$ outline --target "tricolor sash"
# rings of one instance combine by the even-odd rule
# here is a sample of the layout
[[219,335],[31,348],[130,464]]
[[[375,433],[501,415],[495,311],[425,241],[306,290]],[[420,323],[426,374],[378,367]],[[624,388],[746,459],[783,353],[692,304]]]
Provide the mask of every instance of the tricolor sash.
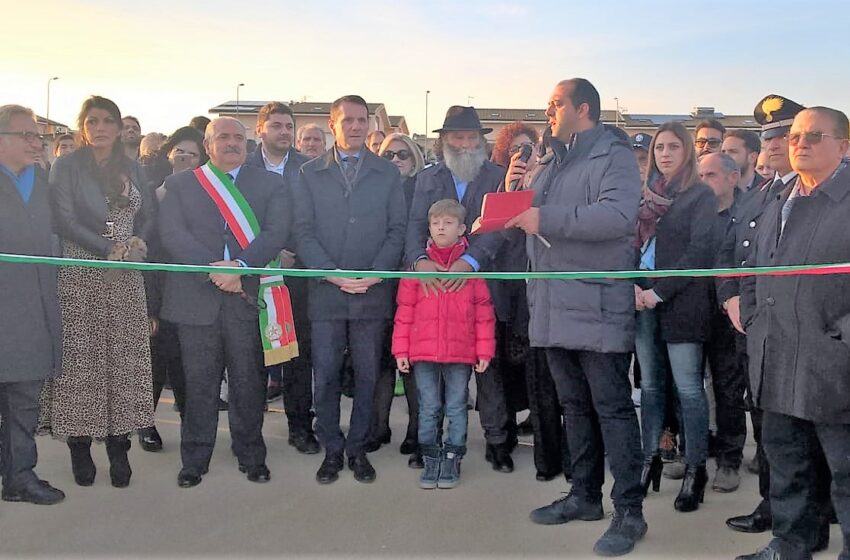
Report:
[[[289,291],[282,275],[261,275],[260,280],[260,289],[258,297],[260,332],[264,354],[264,361],[267,366],[289,361],[299,355]],[[260,232],[260,226],[252,209],[231,178],[209,162],[193,171],[195,176],[203,188],[212,199],[243,251]],[[267,265],[279,269],[279,260],[275,259]]]

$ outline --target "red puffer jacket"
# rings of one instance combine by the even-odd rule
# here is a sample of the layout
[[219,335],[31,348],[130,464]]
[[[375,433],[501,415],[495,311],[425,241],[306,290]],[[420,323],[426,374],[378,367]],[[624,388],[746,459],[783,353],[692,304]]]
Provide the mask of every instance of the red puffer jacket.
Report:
[[[475,365],[479,359],[491,360],[495,353],[495,315],[488,288],[483,279],[473,277],[458,292],[443,292],[426,297],[420,281],[416,279],[401,279],[397,295],[398,308],[395,317],[392,345],[392,352],[397,358],[406,357],[413,363],[422,361],[438,363],[461,363]],[[426,251],[430,259],[447,268],[464,253],[469,243],[462,238],[457,244],[449,248],[440,249],[429,240]]]

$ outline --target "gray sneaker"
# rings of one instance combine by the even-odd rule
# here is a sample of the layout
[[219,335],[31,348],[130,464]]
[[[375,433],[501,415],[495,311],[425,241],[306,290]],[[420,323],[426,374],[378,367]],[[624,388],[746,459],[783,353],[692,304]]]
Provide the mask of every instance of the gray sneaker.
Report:
[[594,521],[604,517],[601,501],[597,503],[589,502],[571,492],[549,505],[533,510],[530,515],[531,521],[537,524],[546,525],[562,524],[573,520]]
[[712,489],[717,492],[724,493],[728,493],[733,492],[738,489],[740,482],[740,477],[738,469],[730,467],[720,466],[717,470],[712,485]]
[[427,450],[423,450],[423,457],[424,469],[421,474],[419,480],[419,487],[423,489],[433,489],[437,488],[439,477],[440,479],[440,462],[439,449],[435,452]]
[[597,555],[609,557],[625,555],[632,551],[636,542],[642,539],[647,531],[647,525],[640,511],[635,512],[626,509],[615,511],[612,521],[608,529],[596,543],[593,550]]
[[444,450],[442,456],[439,469],[440,469],[437,487],[441,489],[449,489],[454,488],[458,485],[460,476],[460,468],[462,456],[457,450]]

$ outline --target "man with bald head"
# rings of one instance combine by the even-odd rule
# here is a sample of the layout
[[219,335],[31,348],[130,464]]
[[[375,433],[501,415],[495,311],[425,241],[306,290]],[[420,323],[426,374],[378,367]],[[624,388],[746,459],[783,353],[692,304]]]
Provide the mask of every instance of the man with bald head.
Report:
[[[186,401],[181,433],[181,454],[183,467],[178,476],[178,486],[186,488],[198,485],[208,468],[216,438],[220,374],[227,367],[229,382],[229,416],[232,447],[241,471],[253,482],[267,482],[271,476],[265,464],[266,450],[262,434],[265,382],[261,374],[263,349],[259,325],[259,309],[266,301],[258,301],[260,285],[257,275],[207,274],[172,274],[167,277],[161,313],[162,318],[177,324],[186,380]],[[292,218],[292,192],[280,175],[246,164],[246,129],[237,119],[222,117],[209,122],[203,144],[211,160],[204,166],[172,175],[165,181],[166,193],[160,208],[160,233],[163,246],[174,262],[219,267],[264,267],[278,256],[288,237]],[[279,340],[281,333],[266,328],[262,336]]]

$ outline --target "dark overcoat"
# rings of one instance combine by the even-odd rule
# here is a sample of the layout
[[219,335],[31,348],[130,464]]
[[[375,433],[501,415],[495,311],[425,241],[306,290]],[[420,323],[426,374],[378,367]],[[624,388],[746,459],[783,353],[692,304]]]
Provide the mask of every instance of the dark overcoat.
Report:
[[[0,383],[43,380],[61,373],[62,345],[62,325],[57,293],[57,267],[41,265],[0,263],[0,368]],[[43,256],[54,256],[58,246],[52,233],[48,182],[41,169],[36,169],[33,192],[28,203],[24,202],[12,180],[4,173],[0,172],[0,253]]]
[[[850,274],[830,275],[789,275],[749,277],[743,284],[742,299],[747,298],[756,311],[746,326],[751,386],[755,404],[762,409],[815,422],[850,424]],[[850,262],[850,167],[845,167],[838,175],[819,186],[808,197],[797,197],[781,237],[781,211],[793,188],[793,183],[777,196],[765,212],[750,260],[756,266],[778,266]]]

